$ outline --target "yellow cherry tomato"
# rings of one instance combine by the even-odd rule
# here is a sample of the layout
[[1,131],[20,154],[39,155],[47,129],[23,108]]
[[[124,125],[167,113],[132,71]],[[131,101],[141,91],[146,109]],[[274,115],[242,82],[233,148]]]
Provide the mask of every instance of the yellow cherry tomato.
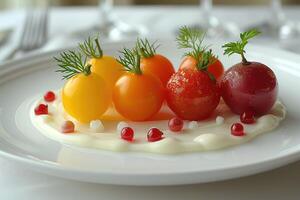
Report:
[[84,123],[88,123],[92,120],[99,119],[103,113],[107,110],[108,107],[111,102],[109,97],[109,93],[105,81],[101,77],[94,73],[87,74],[79,73],[68,80],[64,86],[62,90],[62,100],[63,106],[66,112],[74,118],[80,122]]
[[92,64],[91,71],[97,74],[103,78],[107,85],[109,91],[112,92],[114,86],[116,82],[124,73],[123,66],[119,63],[117,61],[114,57],[103,55],[102,57],[98,58],[92,58],[90,61],[91,66]]

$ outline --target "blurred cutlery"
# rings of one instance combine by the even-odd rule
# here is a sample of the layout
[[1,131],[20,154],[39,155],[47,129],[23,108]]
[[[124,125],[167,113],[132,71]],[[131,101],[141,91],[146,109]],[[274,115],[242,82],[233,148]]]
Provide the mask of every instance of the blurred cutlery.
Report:
[[8,50],[5,54],[0,60],[5,60],[12,59],[15,55],[15,54],[19,52],[24,53],[37,49],[41,47],[45,44],[47,40],[48,10],[49,9],[37,9],[33,10],[29,10],[27,11],[25,20],[23,26],[21,35],[18,37],[20,37],[16,43],[13,47],[8,49]]
[[0,31],[0,46],[6,43],[9,39],[12,33],[12,29],[8,28],[6,29],[4,29]]

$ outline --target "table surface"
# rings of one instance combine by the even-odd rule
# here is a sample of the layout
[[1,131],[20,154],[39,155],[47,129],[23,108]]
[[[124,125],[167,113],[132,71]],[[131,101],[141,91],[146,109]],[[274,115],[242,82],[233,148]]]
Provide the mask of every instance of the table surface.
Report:
[[[28,200],[43,199],[61,199],[65,200],[72,199],[107,199],[111,200],[124,199],[138,200],[145,199],[216,199],[228,200],[279,199],[299,199],[300,192],[298,188],[300,183],[300,162],[299,162],[271,171],[248,177],[225,181],[212,183],[180,186],[158,187],[143,187],[115,186],[85,183],[67,180],[37,173],[26,169],[22,169],[9,162],[0,157],[0,199],[24,199]],[[172,34],[180,25],[196,23],[200,12],[198,7],[176,7],[172,6],[164,7],[152,7],[116,7],[115,14],[129,23],[134,24],[145,24],[151,31],[152,36],[157,37],[164,35]],[[80,8],[53,8],[50,13],[49,36],[49,41],[44,50],[53,49],[63,47],[59,41],[64,40],[75,31],[85,29],[97,22],[97,9],[89,7]],[[237,24],[242,28],[257,22],[254,20],[262,21],[269,17],[267,8],[261,7],[216,7],[213,12],[217,17],[222,18],[223,22],[233,22]],[[0,30],[3,28],[18,26],[23,18],[24,13],[21,9],[17,11],[7,11],[0,13]],[[300,17],[299,7],[290,7],[285,10],[288,18],[292,19],[296,19]],[[279,46],[278,41],[271,39],[267,39],[263,41],[267,45]],[[253,20],[253,12],[257,17]],[[63,43],[71,45],[71,41]],[[140,15],[144,17],[135,17]]]

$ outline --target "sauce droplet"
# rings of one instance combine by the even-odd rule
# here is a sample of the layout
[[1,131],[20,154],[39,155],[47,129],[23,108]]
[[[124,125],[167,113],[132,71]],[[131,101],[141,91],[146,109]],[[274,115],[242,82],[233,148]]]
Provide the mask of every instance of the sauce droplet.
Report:
[[245,135],[244,130],[244,128],[242,124],[238,123],[234,123],[231,127],[231,134],[235,136],[243,136]]
[[178,132],[182,130],[183,128],[184,123],[183,120],[182,120],[179,118],[177,117],[173,117],[175,118],[170,119],[168,123],[168,126],[170,130],[174,132]]
[[44,104],[40,104],[34,109],[35,115],[47,115],[48,113],[48,105]]
[[240,116],[240,121],[245,124],[251,124],[255,123],[254,112],[250,111],[245,111],[247,112],[243,112]]
[[75,126],[73,122],[71,121],[65,121],[62,126],[61,131],[62,129],[62,133],[73,133],[75,130]]
[[121,131],[121,138],[124,140],[129,141],[133,141],[134,136],[134,132],[132,128],[128,127],[124,127]]
[[44,100],[47,102],[53,102],[54,101],[56,97],[55,98],[55,93],[51,91],[48,91],[44,96]]
[[147,138],[149,142],[155,142],[160,140],[163,139],[163,132],[161,131],[157,128],[152,128],[148,131],[147,136]]

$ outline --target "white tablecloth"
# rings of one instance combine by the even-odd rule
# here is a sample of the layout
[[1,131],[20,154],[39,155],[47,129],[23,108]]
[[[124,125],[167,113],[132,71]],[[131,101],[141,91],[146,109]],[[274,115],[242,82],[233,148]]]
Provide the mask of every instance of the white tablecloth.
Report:
[[[300,192],[299,188],[300,180],[300,162],[275,170],[257,175],[233,180],[204,184],[170,187],[135,187],[113,186],[78,182],[52,177],[27,170],[14,165],[0,157],[0,199],[6,200],[13,199],[24,199],[28,200],[53,199],[59,200],[78,199],[102,199],[113,200],[118,199],[122,200],[161,199],[207,199],[211,200],[216,199],[228,200],[265,199],[299,199]],[[122,8],[116,8],[116,14],[129,23],[135,24],[138,23],[147,25],[151,33],[155,37],[171,34],[179,26],[185,24],[193,24],[199,19],[199,11],[197,7],[140,7],[136,8],[124,7]],[[51,10],[49,37],[49,42],[45,48],[50,49],[57,48],[58,43],[71,33],[92,26],[98,19],[96,9],[88,7],[86,8],[55,8]],[[261,21],[269,16],[266,8],[258,7],[249,8],[231,7],[217,7],[214,11],[215,15],[220,18],[225,22],[231,21],[236,23],[243,27],[253,24],[256,20]],[[23,15],[23,11],[10,11],[0,13],[0,28],[11,27],[22,23]],[[295,19],[300,17],[299,7],[291,7],[286,10],[288,18]],[[267,39],[263,41],[267,45],[278,46],[278,41],[271,39]],[[139,15],[143,15],[143,17],[135,17]],[[245,12],[247,10],[252,12]]]

